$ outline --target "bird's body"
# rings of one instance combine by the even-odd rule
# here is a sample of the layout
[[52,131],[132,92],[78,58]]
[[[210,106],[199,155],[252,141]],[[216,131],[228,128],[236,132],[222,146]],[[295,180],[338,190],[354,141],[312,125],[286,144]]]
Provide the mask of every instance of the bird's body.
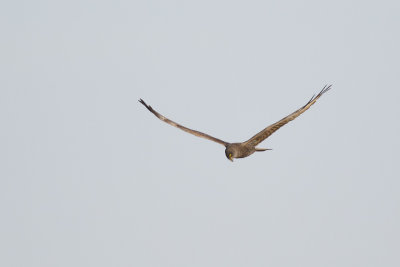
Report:
[[[228,159],[231,157],[232,158],[243,158],[249,156],[255,152],[256,151],[255,147],[244,143],[230,143],[232,144],[228,144],[225,150],[225,153]],[[228,155],[232,154],[231,155],[231,156]]]
[[226,146],[225,153],[227,158],[231,160],[233,159],[231,158],[244,158],[251,155],[252,154],[257,151],[264,151],[269,150],[271,149],[261,148],[257,148],[251,145],[252,144],[242,143],[231,143]]
[[331,86],[325,86],[318,95],[312,97],[308,103],[299,109],[277,122],[267,127],[246,141],[241,143],[230,143],[211,136],[207,134],[194,130],[190,129],[170,120],[157,112],[150,106],[148,105],[141,99],[138,101],[142,104],[151,112],[157,117],[161,120],[169,124],[182,130],[192,134],[215,142],[221,144],[225,146],[225,155],[229,160],[233,161],[233,158],[243,158],[249,156],[257,151],[264,151],[269,149],[255,147],[260,143],[267,138],[277,130],[284,125],[290,121],[296,118],[308,109],[312,105],[316,102],[316,100],[331,88]]

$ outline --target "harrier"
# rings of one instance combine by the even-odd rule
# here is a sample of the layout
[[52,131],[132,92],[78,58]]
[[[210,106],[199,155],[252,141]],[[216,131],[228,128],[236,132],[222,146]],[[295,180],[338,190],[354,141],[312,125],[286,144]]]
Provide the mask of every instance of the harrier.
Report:
[[210,140],[225,146],[225,155],[229,160],[233,161],[233,158],[243,158],[248,156],[252,154],[257,151],[265,151],[270,149],[255,147],[260,143],[271,135],[281,127],[288,123],[296,118],[308,109],[326,92],[331,88],[331,85],[324,87],[319,94],[313,96],[304,106],[277,122],[267,127],[246,141],[241,143],[230,143],[211,136],[207,134],[194,130],[190,129],[170,120],[157,112],[149,105],[148,105],[141,99],[138,101],[142,104],[159,119],[167,123],[184,131],[194,135],[200,137]]

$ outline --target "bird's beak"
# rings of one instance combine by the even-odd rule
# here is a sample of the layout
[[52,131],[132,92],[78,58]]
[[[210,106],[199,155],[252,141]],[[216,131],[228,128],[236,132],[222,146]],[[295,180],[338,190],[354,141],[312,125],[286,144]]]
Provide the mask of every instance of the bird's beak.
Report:
[[230,159],[229,160],[233,162],[233,160],[232,156],[228,158]]

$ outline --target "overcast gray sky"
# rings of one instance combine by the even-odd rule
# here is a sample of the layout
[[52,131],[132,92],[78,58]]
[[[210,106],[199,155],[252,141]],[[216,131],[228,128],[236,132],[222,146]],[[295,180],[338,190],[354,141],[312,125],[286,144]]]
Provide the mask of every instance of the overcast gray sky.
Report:
[[[398,1],[168,1],[18,1],[3,1],[0,5],[0,163],[0,266],[230,266],[387,266],[400,266],[400,169],[399,164],[400,102],[400,21]],[[259,146],[274,149],[232,162],[226,159],[221,145],[189,135],[158,120],[136,101],[141,98],[170,119],[230,142],[242,141],[306,103],[313,94],[319,92],[325,84],[333,84],[333,88],[299,118],[285,126]]]

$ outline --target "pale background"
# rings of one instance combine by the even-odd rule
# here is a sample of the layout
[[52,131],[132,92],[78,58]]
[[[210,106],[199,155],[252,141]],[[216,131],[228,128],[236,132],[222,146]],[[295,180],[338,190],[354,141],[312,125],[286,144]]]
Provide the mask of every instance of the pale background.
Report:
[[[0,177],[0,266],[265,266],[400,266],[400,122],[400,18],[398,1],[90,1],[3,1],[0,5]],[[205,132],[227,141],[244,141],[263,128],[287,115],[305,103],[327,83],[334,87],[302,116],[281,129],[260,146],[275,149],[232,162],[226,159],[221,145],[189,135],[158,120],[136,101],[141,98],[165,115],[185,125]]]

